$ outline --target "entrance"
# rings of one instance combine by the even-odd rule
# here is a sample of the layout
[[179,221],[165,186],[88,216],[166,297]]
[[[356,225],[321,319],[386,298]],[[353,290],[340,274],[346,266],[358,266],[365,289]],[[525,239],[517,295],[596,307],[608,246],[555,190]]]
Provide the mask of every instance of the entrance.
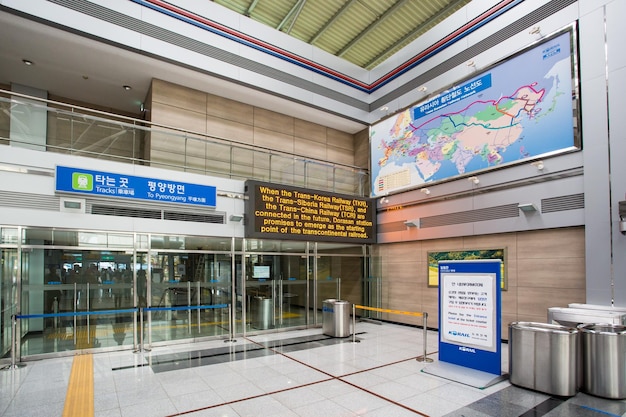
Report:
[[322,301],[327,298],[344,298],[356,303],[362,302],[365,250],[362,246],[332,245],[310,242],[275,241],[211,237],[151,235],[147,234],[27,228],[0,228],[3,238],[1,247],[0,294],[2,298],[0,344],[2,361],[6,362],[11,356],[12,317],[16,316],[16,360],[71,353],[77,350],[134,349],[212,338],[228,338],[253,332],[269,332],[284,328],[321,326]]

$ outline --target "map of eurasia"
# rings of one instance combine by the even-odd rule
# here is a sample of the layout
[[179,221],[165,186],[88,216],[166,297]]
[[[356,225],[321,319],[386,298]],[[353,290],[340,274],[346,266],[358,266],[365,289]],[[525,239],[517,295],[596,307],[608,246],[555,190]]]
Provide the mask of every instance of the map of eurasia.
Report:
[[393,189],[407,188],[541,155],[561,149],[571,148],[574,144],[572,98],[572,78],[569,31],[512,58],[484,73],[375,125],[371,129],[373,194],[381,195]]

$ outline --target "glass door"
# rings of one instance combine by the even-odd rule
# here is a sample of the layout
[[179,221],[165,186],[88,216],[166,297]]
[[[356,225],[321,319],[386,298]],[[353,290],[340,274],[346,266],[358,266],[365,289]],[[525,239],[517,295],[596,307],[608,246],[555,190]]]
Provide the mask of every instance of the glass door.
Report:
[[0,249],[0,259],[1,263],[0,268],[0,357],[4,357],[10,355],[11,345],[12,319],[13,315],[17,314],[17,302],[18,298],[17,283],[18,279],[17,274],[19,266],[17,253],[17,249]]
[[151,343],[210,336],[229,335],[228,305],[230,304],[232,275],[231,257],[225,254],[168,251],[157,251],[150,254],[150,313]]
[[309,323],[309,304],[306,256],[296,255],[284,255],[280,257],[280,272],[277,283],[277,322],[275,327],[285,327],[304,326]]

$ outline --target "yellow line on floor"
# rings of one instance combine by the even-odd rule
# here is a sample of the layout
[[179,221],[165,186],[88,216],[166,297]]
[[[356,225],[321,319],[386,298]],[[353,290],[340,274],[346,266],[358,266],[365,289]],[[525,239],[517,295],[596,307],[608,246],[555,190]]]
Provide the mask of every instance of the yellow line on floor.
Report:
[[75,356],[72,367],[64,406],[63,417],[94,417],[94,388],[93,365],[93,356],[89,354]]

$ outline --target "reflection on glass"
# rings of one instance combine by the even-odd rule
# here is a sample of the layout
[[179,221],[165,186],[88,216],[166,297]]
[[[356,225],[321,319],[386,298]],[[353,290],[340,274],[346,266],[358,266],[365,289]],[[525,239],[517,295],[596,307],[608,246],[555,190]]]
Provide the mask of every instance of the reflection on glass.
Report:
[[0,249],[0,307],[0,357],[5,356],[10,353],[12,323],[12,317],[17,311],[17,251],[14,249]]
[[0,238],[0,242],[3,244],[17,244],[18,242],[18,232],[17,228],[9,228],[3,227],[5,228],[0,228],[0,233],[1,231]]

